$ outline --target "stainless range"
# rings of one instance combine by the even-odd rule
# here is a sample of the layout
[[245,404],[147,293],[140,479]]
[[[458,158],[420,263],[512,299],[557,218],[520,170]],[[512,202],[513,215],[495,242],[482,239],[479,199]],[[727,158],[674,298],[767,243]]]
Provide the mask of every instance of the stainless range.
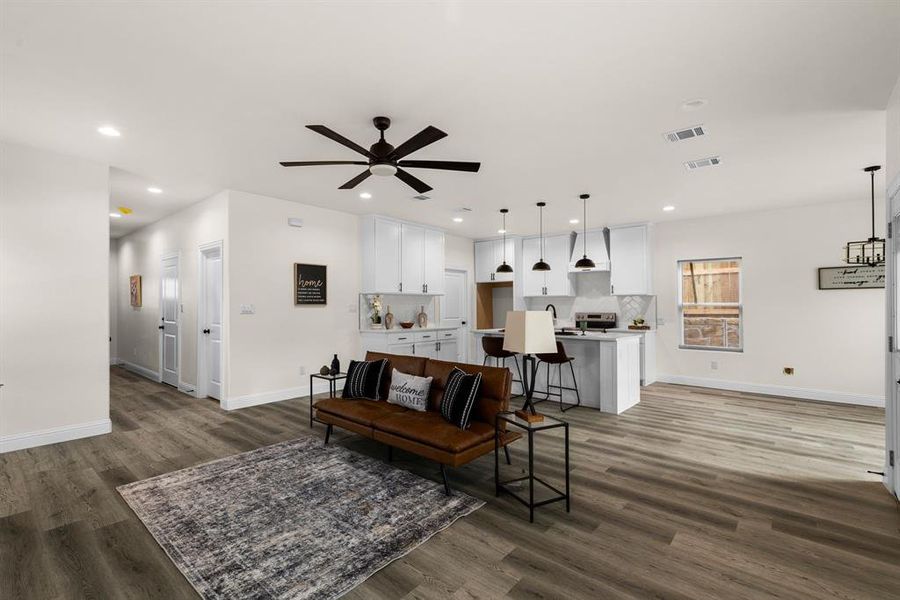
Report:
[[613,312],[600,312],[596,313],[575,313],[576,328],[583,328],[588,331],[597,331],[606,332],[606,330],[616,328],[617,324],[617,314]]

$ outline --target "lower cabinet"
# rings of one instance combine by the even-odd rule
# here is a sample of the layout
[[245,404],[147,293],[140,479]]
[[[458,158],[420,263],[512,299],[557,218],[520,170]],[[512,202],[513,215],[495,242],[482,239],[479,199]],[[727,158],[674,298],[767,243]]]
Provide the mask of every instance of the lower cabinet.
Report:
[[361,332],[361,338],[362,352],[373,351],[393,354],[418,356],[435,359],[458,362],[459,356],[459,344],[456,330],[421,331],[411,332]]

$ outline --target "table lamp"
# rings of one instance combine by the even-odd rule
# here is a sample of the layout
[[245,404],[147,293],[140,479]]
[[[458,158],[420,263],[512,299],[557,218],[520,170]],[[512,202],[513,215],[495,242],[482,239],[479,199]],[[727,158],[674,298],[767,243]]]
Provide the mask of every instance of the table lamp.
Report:
[[523,385],[526,399],[522,409],[515,412],[516,416],[529,422],[537,422],[543,420],[543,416],[536,414],[532,401],[537,366],[533,354],[548,353],[556,353],[556,340],[553,322],[551,313],[547,311],[508,311],[506,317],[503,349],[522,354],[524,363]]

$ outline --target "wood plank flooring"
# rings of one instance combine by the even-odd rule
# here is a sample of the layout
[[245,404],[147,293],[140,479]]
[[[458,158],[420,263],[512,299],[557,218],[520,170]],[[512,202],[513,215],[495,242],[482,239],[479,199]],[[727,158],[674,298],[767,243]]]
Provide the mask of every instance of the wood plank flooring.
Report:
[[[755,599],[760,598],[900,599],[900,511],[877,477],[865,473],[883,464],[883,409],[827,404],[658,384],[644,390],[641,404],[618,417],[586,409],[570,410],[573,500],[571,515],[559,503],[537,510],[535,524],[529,524],[527,510],[509,497],[494,498],[492,456],[450,472],[453,486],[489,503],[381,571],[346,596],[350,599],[591,598]],[[0,598],[62,599],[67,598],[196,598],[195,592],[116,493],[115,486],[296,437],[323,434],[323,427],[309,430],[305,398],[225,413],[214,402],[194,399],[114,367],[111,397],[112,434],[0,455]],[[561,436],[547,432],[538,436],[536,468],[550,480],[562,480]],[[379,444],[338,431],[334,442],[382,458],[386,452]],[[438,481],[435,464],[395,451],[397,465]],[[513,445],[508,477],[520,472],[526,461],[524,441]],[[556,415],[553,405],[542,404],[541,410]]]

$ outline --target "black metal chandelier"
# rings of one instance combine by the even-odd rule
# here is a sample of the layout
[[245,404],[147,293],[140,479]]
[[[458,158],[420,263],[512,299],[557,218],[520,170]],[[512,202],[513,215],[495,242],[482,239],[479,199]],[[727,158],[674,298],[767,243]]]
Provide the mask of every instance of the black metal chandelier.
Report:
[[875,173],[882,168],[876,165],[867,167],[863,170],[869,173],[871,178],[871,237],[866,240],[848,242],[844,247],[844,262],[848,264],[876,266],[885,264],[885,239],[875,237],[875,214],[874,181]]
[[505,208],[500,210],[502,217],[502,228],[503,258],[502,264],[496,268],[496,273],[512,273],[513,269],[512,266],[507,264],[506,259],[506,215],[509,211]]

